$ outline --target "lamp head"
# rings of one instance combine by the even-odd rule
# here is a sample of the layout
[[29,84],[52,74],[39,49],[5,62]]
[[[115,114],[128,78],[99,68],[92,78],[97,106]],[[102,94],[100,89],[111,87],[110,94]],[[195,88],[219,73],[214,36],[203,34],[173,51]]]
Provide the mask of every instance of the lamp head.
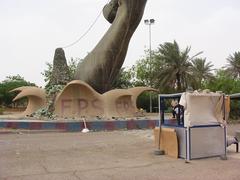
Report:
[[155,22],[155,20],[154,19],[150,19],[150,24],[154,24]]
[[147,19],[145,19],[144,22],[147,26],[149,24],[149,20]]

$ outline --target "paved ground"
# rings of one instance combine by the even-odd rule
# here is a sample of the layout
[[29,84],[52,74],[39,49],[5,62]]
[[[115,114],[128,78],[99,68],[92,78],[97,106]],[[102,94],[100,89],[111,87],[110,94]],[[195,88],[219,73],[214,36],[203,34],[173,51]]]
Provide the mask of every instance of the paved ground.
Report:
[[[91,180],[95,179],[100,180],[121,180],[129,179],[146,180],[165,179],[169,180],[204,179],[204,180],[211,179],[215,180],[220,179],[229,180],[233,179],[240,180],[240,153],[234,153],[235,147],[228,148],[228,160],[224,161],[217,158],[211,158],[191,161],[188,165],[181,159],[173,159],[166,156],[157,156],[153,155],[154,148],[153,144],[152,133],[150,130],[140,131],[135,130],[133,131],[97,132],[85,133],[56,133],[52,132],[44,133],[36,133],[32,134],[26,133],[0,134],[0,179],[3,180],[55,180],[59,180],[63,179],[68,180]],[[229,128],[229,132],[233,133],[235,129],[240,129],[240,125],[235,125]]]

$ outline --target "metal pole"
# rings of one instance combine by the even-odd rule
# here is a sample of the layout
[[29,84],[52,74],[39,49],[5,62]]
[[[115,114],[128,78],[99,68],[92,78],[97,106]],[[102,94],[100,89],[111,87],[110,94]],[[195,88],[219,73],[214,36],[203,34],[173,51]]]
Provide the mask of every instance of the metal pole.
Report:
[[[151,78],[152,68],[152,63],[151,65],[152,61],[151,46],[151,27],[152,23],[150,21],[149,26],[149,59],[150,57],[149,61],[150,75]],[[150,113],[152,113],[152,95],[150,91]]]
[[[152,52],[151,47],[151,25],[153,25],[155,21],[154,19],[147,19],[143,21],[145,22],[144,23],[149,26],[149,65],[150,77],[148,78],[151,78],[152,68],[152,56],[151,52],[152,54],[151,50]],[[152,113],[152,95],[150,92],[150,113]],[[150,85],[152,85],[151,83]]]
[[[153,24],[149,23],[149,49],[150,53],[149,51],[150,55],[149,53],[150,59],[151,62],[151,25]],[[151,64],[150,63],[150,65],[151,65]]]
[[165,154],[164,150],[161,149],[161,144],[160,146],[161,140],[161,134],[162,128],[161,130],[162,126],[161,128],[162,124],[161,125],[162,121],[161,108],[161,97],[159,94],[158,98],[159,106],[159,126],[158,141],[158,149],[154,151],[154,154],[157,155],[164,155]]
[[188,125],[185,130],[186,132],[186,154],[185,163],[189,163],[190,161],[190,155],[191,157],[190,152],[190,138],[191,134],[190,133],[190,129]]

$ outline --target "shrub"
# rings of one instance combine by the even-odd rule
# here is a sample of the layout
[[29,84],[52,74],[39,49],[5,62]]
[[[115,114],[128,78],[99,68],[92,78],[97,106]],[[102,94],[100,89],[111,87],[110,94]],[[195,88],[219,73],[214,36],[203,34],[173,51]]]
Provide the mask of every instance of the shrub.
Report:
[[0,107],[0,115],[3,115],[4,109],[3,107]]

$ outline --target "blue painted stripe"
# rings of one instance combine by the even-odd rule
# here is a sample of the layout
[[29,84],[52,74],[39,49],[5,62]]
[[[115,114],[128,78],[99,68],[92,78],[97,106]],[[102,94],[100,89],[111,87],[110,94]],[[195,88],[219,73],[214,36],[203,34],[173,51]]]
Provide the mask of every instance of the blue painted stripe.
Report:
[[192,128],[199,128],[212,127],[220,127],[220,125],[219,124],[215,124],[213,125],[200,125],[189,127]]
[[91,129],[89,130],[98,131],[105,130],[105,123],[103,122],[89,122],[88,124],[91,126],[87,128]]
[[188,144],[187,133],[187,129],[185,129],[185,134],[186,148],[186,158],[185,158],[187,161],[188,157],[188,149],[187,146],[188,148],[187,142]]
[[140,129],[144,129],[148,128],[148,121],[146,120],[137,120],[136,122],[135,120],[136,126],[136,127]]
[[18,124],[18,128],[21,129],[29,129],[30,127],[30,123],[28,122],[19,122]]
[[2,128],[6,128],[7,124],[7,122],[0,122],[0,127]]
[[182,126],[177,126],[165,124],[163,124],[162,127],[168,127],[168,128],[170,127],[177,128],[175,127],[180,128],[187,128]]
[[67,129],[67,131],[73,132],[80,131],[82,129],[81,124],[81,122],[69,122],[71,123],[66,123],[68,124]]
[[127,121],[117,121],[113,122],[115,123],[115,129],[126,129],[127,127]]
[[225,157],[227,154],[227,138],[226,140],[227,136],[226,127],[224,127],[224,135],[225,149]]
[[191,128],[189,128],[189,160],[193,159],[192,158],[191,151],[192,151],[191,146],[192,146],[191,141]]
[[48,129],[46,130],[52,129],[54,129],[52,130],[56,129],[56,123],[54,122],[44,122],[42,125],[42,129]]

